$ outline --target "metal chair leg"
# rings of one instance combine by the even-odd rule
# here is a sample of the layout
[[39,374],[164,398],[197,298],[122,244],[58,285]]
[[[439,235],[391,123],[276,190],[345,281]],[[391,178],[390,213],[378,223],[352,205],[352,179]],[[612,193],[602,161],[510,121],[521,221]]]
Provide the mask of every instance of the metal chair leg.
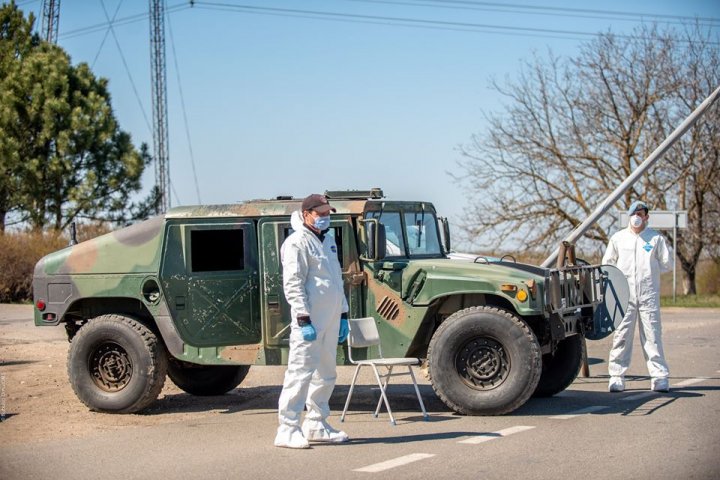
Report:
[[412,366],[408,366],[410,375],[412,379],[414,387],[423,413],[424,420],[426,421],[430,418],[429,417],[427,413],[417,384],[416,379],[412,370]]
[[352,395],[358,375],[362,365],[358,365],[355,371],[350,387],[348,394],[342,414],[340,420],[342,422],[344,422],[346,412],[349,406]]
[[378,371],[376,366],[372,363],[373,370],[375,374],[379,387],[380,387],[382,400],[383,400],[387,409],[392,425],[397,425],[394,418],[388,401],[386,396],[385,389],[382,382]]
[[[393,366],[387,366],[388,371],[386,375],[383,377],[384,383],[384,388],[386,392],[387,388],[389,381],[390,377],[391,379]],[[378,401],[374,415],[376,417],[378,417],[380,409],[382,402],[382,396]]]

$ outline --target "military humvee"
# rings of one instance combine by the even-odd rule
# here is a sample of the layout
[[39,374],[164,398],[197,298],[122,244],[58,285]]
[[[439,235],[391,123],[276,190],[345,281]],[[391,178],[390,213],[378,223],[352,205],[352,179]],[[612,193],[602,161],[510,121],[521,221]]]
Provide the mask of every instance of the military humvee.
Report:
[[[252,365],[279,365],[287,363],[290,317],[282,289],[280,245],[291,232],[291,213],[300,208],[301,199],[281,197],[229,205],[179,207],[157,217],[47,255],[36,266],[33,282],[36,326],[64,325],[71,343],[68,356],[68,376],[78,398],[93,410],[120,413],[138,412],[156,400],[167,374],[180,389],[195,395],[220,395],[239,385]],[[548,269],[517,263],[512,259],[451,255],[448,220],[437,217],[432,203],[385,200],[380,189],[366,191],[325,192],[338,213],[332,214],[330,232],[337,243],[351,318],[371,316],[377,320],[385,356],[408,356],[427,359],[432,387],[445,404],[458,413],[494,415],[513,411],[534,396],[551,396],[567,388],[577,376],[583,353],[583,335],[602,336],[593,314],[602,301],[600,267],[588,266]],[[346,346],[338,346],[338,363],[347,363]]]

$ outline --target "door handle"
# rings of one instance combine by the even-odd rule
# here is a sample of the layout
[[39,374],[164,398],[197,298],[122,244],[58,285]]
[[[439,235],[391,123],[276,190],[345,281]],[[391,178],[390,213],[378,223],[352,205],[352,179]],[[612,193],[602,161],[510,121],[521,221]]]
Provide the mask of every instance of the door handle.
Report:
[[348,275],[350,285],[359,285],[363,284],[366,280],[366,276],[365,272],[361,272],[357,273],[352,273]]

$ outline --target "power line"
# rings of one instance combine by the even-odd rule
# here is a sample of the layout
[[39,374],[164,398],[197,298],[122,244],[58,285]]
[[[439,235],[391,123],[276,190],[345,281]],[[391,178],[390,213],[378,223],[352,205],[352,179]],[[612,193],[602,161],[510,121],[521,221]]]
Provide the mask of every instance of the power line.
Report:
[[189,124],[187,116],[182,85],[178,63],[172,27],[168,16],[167,23],[171,42],[171,47],[177,80],[185,129],[186,136],[191,163],[198,204],[202,204],[196,168],[190,133]]
[[174,185],[171,181],[167,182],[170,184],[170,188],[174,197],[175,197],[176,203],[178,205],[182,205],[182,203],[178,195]]
[[149,131],[152,131],[152,129],[136,86],[126,60],[119,42],[116,35],[108,14],[103,0],[101,0],[101,5],[106,18],[108,19],[109,28],[119,52],[122,62],[129,79],[137,101],[139,105]]
[[[308,10],[265,7],[214,2],[195,1],[195,5],[199,8],[213,10],[234,11],[240,13],[247,13],[282,16],[317,19],[344,22],[371,23],[420,28],[433,28],[443,30],[460,30],[490,33],[507,33],[511,32],[516,35],[564,38],[578,38],[597,37],[599,33],[582,31],[499,25],[423,19],[377,15],[370,15]],[[635,39],[640,38],[632,35],[614,34],[617,38]],[[718,42],[708,42],[708,44],[718,45]]]
[[342,21],[354,21],[362,23],[379,23],[392,25],[405,24],[404,26],[432,26],[442,29],[470,28],[475,29],[491,29],[528,32],[533,33],[595,36],[596,34],[587,32],[525,27],[520,27],[462,22],[432,20],[374,15],[369,15],[279,8],[211,2],[196,1],[195,5],[199,8],[214,10],[237,11],[243,13],[251,13],[319,19]]
[[652,19],[668,24],[686,24],[690,22],[700,21],[707,22],[700,25],[712,27],[720,22],[720,18],[708,17],[694,17],[675,15],[597,10],[537,6],[513,4],[503,4],[483,2],[428,0],[347,0],[356,3],[364,3],[409,6],[440,9],[486,11],[506,13],[524,13],[532,15],[541,15],[545,16],[630,21],[642,21],[646,19]]
[[93,69],[96,62],[99,56],[108,36],[110,32],[111,27],[117,16],[121,6],[124,0],[120,0],[115,11],[112,19],[110,24],[107,29],[96,54],[91,65],[91,70]]
[[[439,30],[481,32],[495,34],[503,34],[509,32],[519,35],[533,37],[571,39],[581,37],[596,36],[596,33],[541,29],[532,29],[502,25],[465,24],[461,22],[442,22],[430,20],[406,19],[399,17],[368,16],[328,12],[282,9],[212,2],[196,2],[185,2],[167,7],[166,13],[173,13],[197,6],[203,6],[207,10],[220,10],[269,15],[341,21],[352,23],[364,23],[434,29]],[[415,0],[415,6],[419,2],[448,4],[446,8],[450,8],[452,4],[473,6],[492,5],[507,7],[512,6],[536,10],[544,9],[549,11],[568,12],[594,12],[600,14],[661,18],[680,20],[695,21],[696,17],[602,10],[596,10],[572,8],[549,7],[515,4],[501,4],[489,2],[474,2],[426,0]],[[59,38],[66,39],[106,30],[111,22],[106,22],[63,32]],[[148,13],[140,13],[115,20],[112,24],[117,27],[142,21],[148,18]],[[409,0],[405,2],[388,0],[354,0],[359,2],[376,3],[392,3],[413,5]],[[713,17],[697,17],[699,21],[720,22],[720,19]],[[415,24],[401,24],[404,20]],[[603,18],[591,16],[587,18]],[[416,23],[423,21],[424,25]],[[328,18],[333,15],[337,18]]]
[[[563,12],[569,12],[590,14],[613,15],[629,17],[648,18],[682,20],[693,21],[697,20],[713,22],[720,22],[720,18],[714,17],[694,17],[683,15],[673,15],[657,13],[627,12],[615,10],[599,10],[583,8],[560,7],[556,7],[510,3],[506,4],[502,3],[483,2],[464,0],[445,0],[438,3],[450,3],[472,5],[503,6],[520,8],[530,10],[544,10],[562,13]],[[437,0],[423,0],[426,1],[433,1],[437,2]]]
[[[105,22],[75,29],[63,32],[60,36],[61,39],[67,39],[103,31],[109,28],[111,25],[115,27],[122,26],[146,20],[149,18],[149,12],[140,13],[131,15],[112,21],[109,20]],[[180,4],[176,4],[165,9],[167,14],[181,11],[192,7],[186,1]]]

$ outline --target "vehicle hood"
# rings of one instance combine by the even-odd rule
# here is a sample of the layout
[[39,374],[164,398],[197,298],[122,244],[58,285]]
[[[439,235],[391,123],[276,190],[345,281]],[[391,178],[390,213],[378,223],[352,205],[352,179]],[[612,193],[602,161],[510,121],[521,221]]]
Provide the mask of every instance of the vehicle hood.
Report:
[[506,294],[499,289],[502,284],[513,284],[524,289],[529,281],[534,280],[541,292],[545,277],[545,269],[536,266],[493,260],[481,263],[469,261],[449,259],[440,259],[420,260],[411,262],[403,273],[403,296],[416,305],[430,303],[433,299],[450,294],[469,293],[486,293],[500,295],[515,303],[514,297]]

